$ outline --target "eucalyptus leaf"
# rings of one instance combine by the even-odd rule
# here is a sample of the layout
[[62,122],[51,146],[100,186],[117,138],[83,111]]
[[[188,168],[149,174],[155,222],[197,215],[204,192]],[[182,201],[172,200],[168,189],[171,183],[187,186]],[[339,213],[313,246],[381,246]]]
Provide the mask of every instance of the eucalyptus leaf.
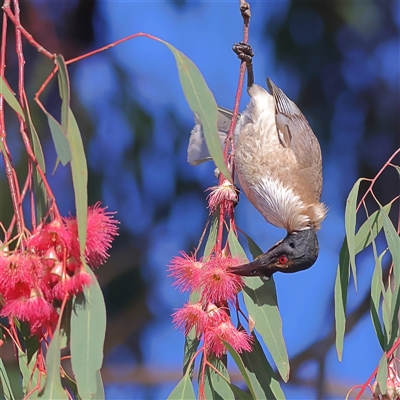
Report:
[[21,106],[13,92],[10,89],[5,81],[3,76],[0,76],[0,93],[4,98],[5,100],[13,110],[17,112],[21,118],[25,121],[25,116],[21,107]]
[[102,366],[103,358],[103,352],[106,324],[106,311],[103,296],[99,285],[96,278],[91,270],[87,268],[92,278],[93,282],[90,286],[84,289],[84,293],[75,297],[73,303],[73,309],[71,315],[71,335],[70,342],[72,367],[77,384],[79,395],[83,398],[90,398],[94,395],[99,392],[98,383],[98,372]]
[[[249,314],[255,323],[255,329],[259,332],[272,356],[275,363],[282,378],[285,382],[288,380],[290,368],[288,356],[282,332],[282,322],[276,300],[276,292],[273,282],[267,285],[258,277],[244,278],[245,285],[242,291],[245,304]],[[237,255],[242,257],[246,257],[244,251],[231,229],[228,235],[228,240],[231,252],[233,256]]]
[[386,381],[387,381],[388,371],[388,366],[387,362],[386,353],[384,353],[381,358],[379,363],[377,375],[376,377],[378,385],[379,385],[380,391],[382,394],[386,394],[387,390]]
[[188,373],[186,373],[168,397],[168,399],[166,400],[196,400],[196,398],[193,386],[190,378]]
[[82,140],[78,125],[71,109],[69,109],[68,118],[68,130],[67,134],[72,154],[71,169],[75,197],[76,215],[78,226],[78,232],[81,254],[83,254],[85,249],[87,230],[87,221],[88,197],[87,192],[88,176],[87,163]]
[[281,400],[286,398],[285,397],[275,373],[269,363],[259,342],[256,335],[252,333],[253,341],[253,348],[251,352],[243,352],[241,356],[250,380],[254,389],[257,399]]
[[46,359],[46,364],[47,376],[44,391],[38,396],[45,399],[52,399],[67,400],[68,398],[67,394],[61,383],[60,372],[60,366],[61,362],[60,357],[60,346],[59,329],[58,326],[54,333],[47,352]]
[[357,279],[356,270],[355,253],[355,239],[356,217],[357,213],[356,212],[357,200],[359,189],[360,184],[363,179],[362,178],[357,180],[350,192],[346,201],[345,216],[345,225],[347,244],[348,245],[349,259],[355,286],[357,292]]
[[252,383],[245,367],[242,360],[239,355],[236,351],[230,344],[225,341],[222,340],[229,353],[235,362],[241,373],[253,398],[255,400],[257,400],[256,394],[252,385]]
[[218,108],[215,100],[202,75],[194,63],[180,51],[170,44],[162,40],[158,39],[162,43],[166,45],[171,51],[175,58],[178,70],[180,82],[186,99],[191,109],[199,118],[203,127],[204,134],[209,152],[220,172],[229,180],[233,182],[231,175],[225,163],[222,149],[217,127],[218,117]]
[[3,362],[1,358],[0,359],[0,376],[1,388],[5,399],[8,400],[13,400],[15,399],[10,382],[8,376],[8,375]]
[[381,258],[378,258],[375,263],[375,267],[372,278],[371,283],[371,298],[370,309],[371,317],[376,334],[380,344],[383,350],[385,350],[385,342],[381,324],[379,317],[379,313],[380,299],[382,294],[385,290],[383,286],[382,275],[382,271]]
[[345,237],[340,252],[335,283],[334,292],[335,316],[336,342],[336,348],[339,361],[342,361],[346,320],[346,315],[347,293],[348,289],[350,272],[349,254],[347,241]]
[[[206,399],[221,400],[234,400],[235,398],[234,394],[230,385],[230,381],[229,374],[222,360],[212,356],[207,360],[221,373],[219,374],[207,365],[205,372],[204,390]],[[201,379],[201,373],[198,378]]]

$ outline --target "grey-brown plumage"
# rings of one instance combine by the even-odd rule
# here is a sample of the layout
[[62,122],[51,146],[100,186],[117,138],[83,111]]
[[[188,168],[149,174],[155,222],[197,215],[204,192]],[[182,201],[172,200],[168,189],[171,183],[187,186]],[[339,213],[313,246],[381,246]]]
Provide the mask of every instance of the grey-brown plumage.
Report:
[[268,83],[271,94],[258,85],[252,85],[249,89],[250,101],[235,128],[234,155],[236,170],[239,182],[244,192],[250,201],[265,218],[269,222],[278,227],[284,228],[289,232],[310,228],[319,229],[320,225],[326,214],[326,208],[320,201],[322,186],[322,163],[320,146],[305,117],[298,108],[269,78]]
[[[295,272],[309,268],[315,263],[319,250],[316,233],[326,215],[326,206],[320,202],[322,186],[322,161],[320,145],[307,120],[295,103],[288,98],[271,80],[267,79],[269,91],[253,83],[251,58],[253,54],[251,49],[247,44],[241,43],[233,47],[238,56],[248,64],[248,91],[250,100],[246,108],[240,116],[235,127],[233,152],[235,164],[235,171],[241,187],[249,200],[268,222],[287,231],[286,237],[252,262],[238,267],[232,268],[231,272],[243,276],[259,276],[266,280],[275,272]],[[191,135],[188,151],[188,159],[191,164],[197,165],[196,159],[204,162],[208,153],[201,127],[198,123]],[[227,110],[221,109],[218,127],[222,144],[229,127]]]

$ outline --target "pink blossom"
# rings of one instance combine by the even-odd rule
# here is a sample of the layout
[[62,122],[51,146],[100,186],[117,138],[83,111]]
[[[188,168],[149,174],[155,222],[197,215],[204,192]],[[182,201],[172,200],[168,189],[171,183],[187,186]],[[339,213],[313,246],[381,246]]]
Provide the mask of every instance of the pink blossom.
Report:
[[224,341],[230,344],[234,350],[240,353],[243,351],[251,351],[252,337],[243,330],[236,329],[229,318],[215,326],[205,331],[204,342],[208,351],[208,352],[220,357],[227,352],[227,350],[223,342]]
[[187,303],[181,308],[173,314],[173,322],[176,328],[183,330],[186,336],[194,328],[199,338],[206,328],[207,320],[207,313],[204,311],[201,303]]
[[98,267],[106,261],[109,256],[107,252],[109,250],[114,239],[118,234],[118,227],[119,221],[114,218],[115,212],[107,212],[105,211],[107,207],[100,207],[101,203],[99,202],[88,209],[87,236],[85,254],[86,260],[91,267]]
[[218,207],[218,206],[222,206],[224,209],[228,208],[234,204],[238,203],[238,190],[232,183],[225,179],[221,185],[215,186],[207,189],[211,191],[207,197],[208,201],[208,205],[210,212],[214,212]]
[[71,254],[78,258],[79,258],[79,245],[76,234],[70,231],[62,219],[56,219],[49,223],[44,225],[42,224],[37,227],[27,242],[27,248],[41,256],[49,253],[49,249],[54,249],[56,255],[61,262],[65,256],[65,254]]
[[67,274],[63,274],[60,280],[54,287],[52,290],[52,296],[56,299],[63,300],[65,296],[71,297],[80,293],[83,291],[83,288],[88,286],[92,283],[92,279],[90,275],[86,272],[82,265],[81,269],[71,276]]
[[223,256],[218,256],[211,259],[209,262],[205,263],[205,267],[197,275],[192,285],[201,289],[201,298],[206,303],[210,302],[214,303],[218,303],[222,301],[234,301],[235,297],[242,287],[244,283],[242,277],[226,272],[229,267],[235,266],[244,263],[239,257]]
[[42,274],[42,265],[39,257],[30,253],[24,253],[16,252],[7,256],[0,256],[0,294],[6,299],[13,299],[22,296],[28,296],[32,288],[36,283],[39,275]]
[[180,251],[181,257],[177,256],[172,259],[171,263],[168,267],[169,276],[175,278],[175,283],[174,281],[173,286],[177,286],[180,290],[182,292],[196,288],[192,285],[198,281],[198,276],[200,275],[205,263],[200,261],[196,261],[195,256],[191,256],[187,255],[184,251]]
[[31,330],[31,334],[38,333],[43,328],[53,327],[57,321],[58,315],[56,311],[49,302],[46,301],[42,295],[39,289],[36,288],[31,291],[30,297],[26,298],[22,297],[18,299],[8,301],[2,309],[0,315],[6,317],[19,319],[19,320],[28,322]]

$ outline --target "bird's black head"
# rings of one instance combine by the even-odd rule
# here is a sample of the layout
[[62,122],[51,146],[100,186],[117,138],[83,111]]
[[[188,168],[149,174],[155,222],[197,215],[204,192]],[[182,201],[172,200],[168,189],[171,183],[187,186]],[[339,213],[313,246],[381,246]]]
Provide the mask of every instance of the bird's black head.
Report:
[[259,276],[266,281],[276,272],[291,273],[307,269],[311,267],[315,262],[318,256],[319,251],[318,242],[315,230],[311,228],[290,233],[282,240],[276,244],[265,253],[259,256],[250,263],[236,267],[232,267],[229,272],[242,276]]

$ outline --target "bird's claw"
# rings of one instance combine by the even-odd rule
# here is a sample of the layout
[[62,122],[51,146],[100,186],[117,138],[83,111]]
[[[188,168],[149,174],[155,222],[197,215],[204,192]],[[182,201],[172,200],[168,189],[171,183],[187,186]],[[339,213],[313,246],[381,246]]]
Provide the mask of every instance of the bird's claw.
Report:
[[246,62],[247,63],[251,62],[254,55],[252,48],[249,44],[243,42],[239,42],[234,44],[232,49],[237,55],[239,59]]

